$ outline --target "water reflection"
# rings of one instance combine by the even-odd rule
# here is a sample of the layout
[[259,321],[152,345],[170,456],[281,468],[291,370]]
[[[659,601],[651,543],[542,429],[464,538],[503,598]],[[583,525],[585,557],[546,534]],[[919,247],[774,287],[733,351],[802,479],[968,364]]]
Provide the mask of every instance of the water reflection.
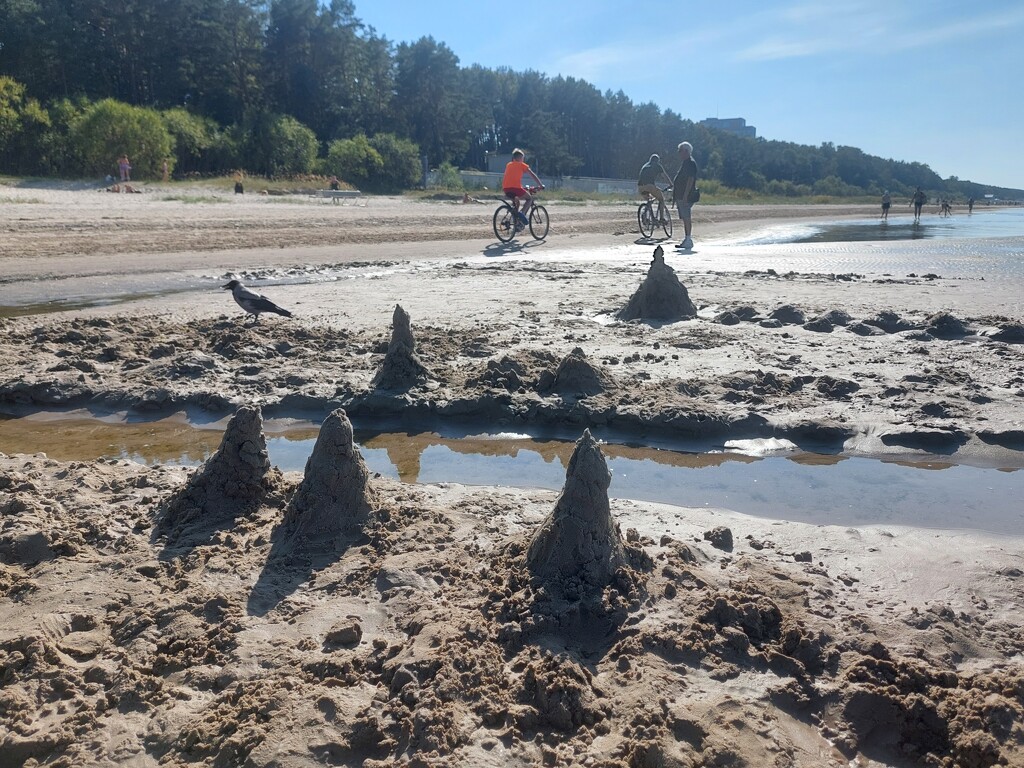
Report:
[[[690,507],[724,508],[764,517],[833,525],[901,524],[941,528],[971,528],[1024,535],[1024,511],[1016,500],[1024,494],[1024,472],[956,465],[945,459],[882,461],[856,457],[793,452],[762,457],[722,451],[698,453],[605,442],[602,447],[612,475],[611,496]],[[545,440],[519,435],[478,435],[454,438],[433,433],[375,432],[356,429],[355,437],[370,471],[409,483],[453,483],[560,489],[574,445],[573,441]],[[223,423],[200,429],[179,417],[140,424],[39,415],[23,418],[0,418],[0,453],[43,453],[63,461],[123,458],[150,464],[197,465],[213,455],[221,442]],[[318,424],[267,422],[266,436],[271,462],[285,471],[302,471],[316,441]]]
[[941,223],[900,223],[879,221],[881,222],[836,224],[824,226],[817,231],[805,235],[792,241],[798,243],[818,243],[883,241],[900,240],[914,240],[950,236],[954,234],[953,227],[946,226]]

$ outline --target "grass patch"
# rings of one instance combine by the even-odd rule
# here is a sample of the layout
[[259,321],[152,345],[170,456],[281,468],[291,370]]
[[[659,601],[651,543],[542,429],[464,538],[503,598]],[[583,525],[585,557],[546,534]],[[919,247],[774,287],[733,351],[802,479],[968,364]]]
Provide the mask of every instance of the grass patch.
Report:
[[0,204],[42,204],[44,201],[38,198],[30,198],[14,197],[0,196]]
[[179,201],[186,204],[198,204],[224,202],[223,198],[210,195],[184,194],[174,194],[172,195],[162,195],[159,199],[163,201]]

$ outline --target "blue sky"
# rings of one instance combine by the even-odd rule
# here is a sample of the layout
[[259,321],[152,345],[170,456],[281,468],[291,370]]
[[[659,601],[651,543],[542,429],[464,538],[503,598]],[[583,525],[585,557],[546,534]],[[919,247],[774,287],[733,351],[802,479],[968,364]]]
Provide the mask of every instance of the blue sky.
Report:
[[816,145],[828,140],[886,158],[927,163],[938,175],[1024,189],[1024,98],[1019,80],[1024,76],[1024,1],[1020,0],[930,0],[848,0],[844,2],[749,0],[698,3],[653,1],[633,3],[609,0],[522,0],[518,2],[355,0],[357,17],[396,44],[429,35],[449,46],[464,66],[476,64],[584,78],[602,91],[620,89],[635,103],[653,102],[690,119],[744,117],[761,137]]

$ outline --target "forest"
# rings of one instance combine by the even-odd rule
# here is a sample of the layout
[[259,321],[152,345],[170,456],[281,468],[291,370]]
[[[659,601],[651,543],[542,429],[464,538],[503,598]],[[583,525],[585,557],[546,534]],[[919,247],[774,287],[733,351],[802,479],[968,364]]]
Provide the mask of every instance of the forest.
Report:
[[1024,193],[936,175],[926,164],[879,158],[852,147],[747,138],[712,129],[653,103],[633,103],[624,92],[602,92],[584,79],[464,65],[446,44],[431,37],[396,44],[360,21],[352,0],[109,0],[0,0],[0,174],[77,178],[107,175],[120,152],[130,153],[137,177],[155,177],[165,160],[178,178],[244,173],[266,175],[334,174],[363,189],[398,190],[418,184],[421,155],[433,167],[484,169],[487,152],[508,153],[514,145],[527,147],[532,161],[546,176],[633,177],[652,151],[674,161],[676,144],[685,138],[696,146],[701,176],[727,186],[776,196],[909,194],[917,185],[934,197],[1019,197]]

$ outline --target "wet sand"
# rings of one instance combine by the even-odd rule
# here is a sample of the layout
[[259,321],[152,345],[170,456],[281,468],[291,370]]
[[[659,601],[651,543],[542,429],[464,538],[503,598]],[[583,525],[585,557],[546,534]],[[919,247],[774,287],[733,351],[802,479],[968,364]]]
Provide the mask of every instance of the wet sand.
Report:
[[[44,456],[0,456],[0,663],[0,763],[100,765],[673,765],[1012,765],[1024,761],[1023,538],[897,526],[845,528],[784,523],[691,506],[683,491],[675,506],[612,499],[614,576],[556,597],[531,568],[528,544],[559,502],[555,492],[436,485],[410,486],[372,476],[369,509],[327,549],[281,544],[304,473],[267,472],[247,485],[228,471],[224,484],[260,489],[226,520],[222,508],[159,527],[198,471],[117,461],[59,462]],[[707,242],[771,216],[862,216],[874,207],[811,210],[700,206],[695,217],[696,254],[665,256],[696,308],[696,318],[615,320],[648,273],[655,244],[638,240],[633,206],[552,204],[549,240],[499,246],[488,236],[492,206],[370,198],[345,207],[268,198],[189,202],[142,195],[2,188],[1,306],[118,296],[117,304],[0,320],[0,408],[11,415],[74,407],[125,418],[185,412],[211,420],[226,419],[241,405],[258,405],[267,418],[300,413],[320,420],[339,407],[353,420],[473,424],[485,429],[608,429],[635,441],[775,438],[824,452],[1019,460],[1024,443],[1021,286],[1010,280],[918,270],[947,252],[937,243],[734,249]],[[239,276],[295,314],[249,323],[220,284]],[[396,346],[392,326],[396,304],[408,313],[413,340]],[[393,354],[394,375],[381,387],[381,371]]]

